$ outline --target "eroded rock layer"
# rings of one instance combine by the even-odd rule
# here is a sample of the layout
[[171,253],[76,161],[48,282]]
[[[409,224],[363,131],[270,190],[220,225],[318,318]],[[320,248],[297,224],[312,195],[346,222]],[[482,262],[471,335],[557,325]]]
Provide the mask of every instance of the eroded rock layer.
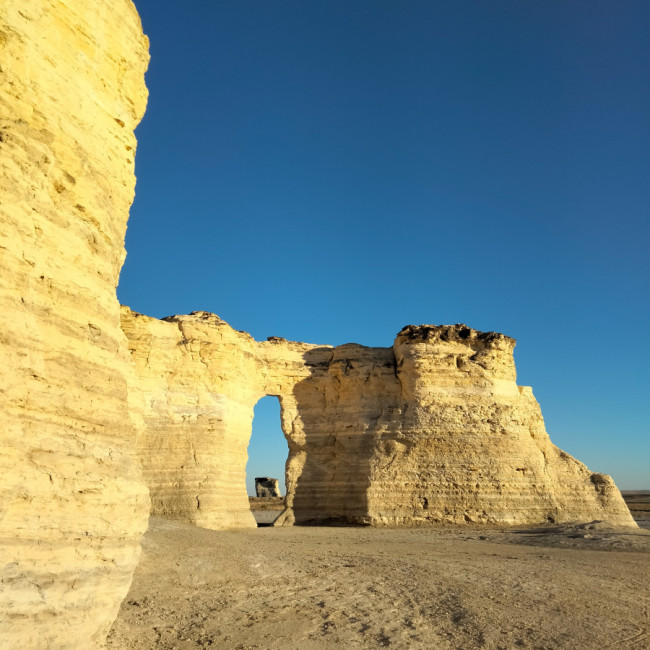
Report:
[[139,438],[138,451],[152,496],[154,514],[172,516],[210,528],[253,525],[245,490],[246,447],[250,438],[254,405],[265,394],[280,397],[282,425],[290,449],[286,468],[287,508],[279,520],[283,524],[341,522],[374,525],[415,525],[436,522],[526,523],[606,520],[615,524],[635,526],[619,492],[610,477],[595,473],[551,443],[531,388],[517,386],[513,356],[514,340],[498,333],[482,333],[463,326],[408,326],[399,333],[392,348],[372,348],[351,344],[335,347],[304,344],[273,338],[261,343],[205,311],[158,321],[123,308],[122,321],[136,366],[137,384],[133,390],[142,392],[145,427]]
[[139,538],[147,524],[148,496],[132,453],[134,435],[127,404],[127,375],[132,371],[125,338],[119,326],[119,305],[114,293],[124,256],[124,232],[134,192],[134,129],[143,114],[147,96],[144,80],[149,48],[131,0],[4,0],[0,5],[0,40],[3,55],[0,76],[0,309],[0,389],[2,396],[0,443],[0,646],[4,648],[92,648],[101,645],[130,582],[139,552]]

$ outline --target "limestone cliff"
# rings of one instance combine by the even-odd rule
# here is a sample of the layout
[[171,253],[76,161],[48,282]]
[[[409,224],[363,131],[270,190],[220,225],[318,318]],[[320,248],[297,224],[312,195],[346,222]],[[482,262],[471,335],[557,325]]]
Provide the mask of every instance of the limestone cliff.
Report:
[[209,528],[236,526],[255,526],[243,485],[247,442],[252,420],[250,404],[254,404],[261,395],[255,385],[256,367],[253,351],[256,345],[252,337],[235,331],[217,317],[207,314],[165,322],[132,313],[123,307],[123,327],[128,337],[138,378],[132,393],[141,392],[146,427],[139,437],[137,446],[145,480],[150,489],[152,513],[177,518]]
[[335,347],[304,344],[274,338],[259,343],[206,311],[158,321],[123,308],[122,321],[136,366],[137,383],[132,390],[142,392],[146,425],[139,438],[138,451],[152,496],[154,512],[213,528],[254,525],[248,511],[244,473],[254,405],[264,395],[278,395],[282,410],[282,426],[290,448],[286,469],[287,507],[280,524],[343,522],[373,525],[416,525],[436,522],[527,523],[603,520],[622,525],[635,525],[612,479],[593,472],[551,443],[531,388],[517,387],[513,357],[514,339],[495,333],[481,333],[461,325],[406,327],[399,333],[392,348],[372,348],[351,344]]
[[120,328],[115,290],[124,255],[124,233],[134,190],[134,129],[143,114],[147,96],[144,80],[149,48],[131,0],[6,0],[0,4],[0,40],[3,54],[0,75],[0,311],[2,322],[0,333],[2,412],[0,430],[0,642],[2,648],[92,648],[101,645],[129,585],[139,555],[139,537],[146,526],[148,497],[130,450],[135,437],[127,408],[127,376],[131,369],[125,338]]
[[497,333],[481,333],[461,325],[406,327],[398,334],[394,346],[397,374],[400,383],[403,414],[399,433],[378,441],[378,448],[385,444],[385,451],[374,455],[368,496],[370,520],[388,523],[426,521],[518,523],[585,521],[605,518],[612,523],[635,526],[631,516],[611,478],[590,472],[584,465],[553,445],[546,432],[540,408],[530,388],[517,386],[513,352],[515,340]]

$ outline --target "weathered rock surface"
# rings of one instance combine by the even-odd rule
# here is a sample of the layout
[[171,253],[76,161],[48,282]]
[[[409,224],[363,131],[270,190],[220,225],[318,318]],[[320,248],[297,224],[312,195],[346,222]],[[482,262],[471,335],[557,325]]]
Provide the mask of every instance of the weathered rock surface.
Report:
[[276,498],[280,497],[279,480],[274,478],[266,477],[256,477],[255,480],[256,496],[260,498]]
[[114,292],[124,257],[124,232],[134,192],[134,129],[143,114],[147,96],[144,80],[149,48],[131,0],[4,0],[0,5],[0,41],[3,53],[0,74],[0,304],[0,390],[2,394],[0,441],[0,648],[92,648],[101,645],[129,585],[139,554],[139,539],[147,523],[148,497],[131,450],[135,438],[127,406],[127,376],[131,367],[126,341],[119,325],[119,306]]
[[145,428],[139,437],[138,451],[152,496],[154,514],[170,516],[213,529],[252,525],[245,490],[246,447],[250,438],[254,404],[265,395],[279,396],[283,429],[290,449],[286,468],[287,508],[279,520],[283,524],[342,522],[373,525],[415,525],[435,522],[526,523],[604,520],[617,525],[635,525],[612,479],[595,473],[551,443],[531,388],[517,386],[513,356],[514,340],[498,333],[481,333],[464,326],[408,326],[399,333],[392,348],[372,348],[351,344],[334,347],[296,343],[275,337],[260,343],[206,311],[158,320],[123,309],[122,322],[136,366],[137,389],[143,393]]

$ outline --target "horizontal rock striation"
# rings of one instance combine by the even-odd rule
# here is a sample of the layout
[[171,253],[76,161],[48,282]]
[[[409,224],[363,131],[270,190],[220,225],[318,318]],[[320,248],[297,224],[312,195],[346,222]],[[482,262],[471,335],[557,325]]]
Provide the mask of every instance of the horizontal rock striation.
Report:
[[482,333],[464,326],[408,326],[399,333],[392,348],[370,348],[354,344],[332,347],[298,343],[275,337],[260,343],[206,311],[159,321],[123,309],[122,322],[136,366],[137,386],[143,396],[145,427],[139,438],[138,451],[153,501],[153,512],[214,528],[252,525],[245,490],[246,447],[250,438],[254,404],[266,394],[280,398],[282,425],[290,449],[286,469],[287,507],[278,523],[347,523],[371,525],[424,525],[437,522],[518,524],[603,519],[613,524],[635,525],[610,477],[595,473],[550,443],[539,407],[530,388],[517,386],[513,352],[515,340],[497,333]]
[[252,406],[261,396],[255,384],[257,365],[254,353],[255,341],[248,335],[235,331],[217,317],[206,313],[161,321],[134,313],[122,307],[122,326],[128,338],[137,376],[137,384],[132,387],[132,395],[140,394],[145,427],[138,437],[137,450],[141,462],[144,479],[150,490],[152,514],[176,518],[208,528],[255,527],[244,485],[247,444],[252,422]]
[[124,232],[135,185],[133,130],[143,114],[147,96],[143,75],[148,61],[148,45],[131,0],[6,0],[0,4],[0,41],[3,53],[0,80],[0,310],[2,321],[0,336],[2,410],[0,432],[0,642],[1,648],[99,648],[129,587],[139,553],[139,539],[147,523],[148,497],[131,450],[135,437],[127,402],[127,377],[132,367],[121,327],[115,290],[124,255]]
[[515,340],[501,334],[478,332],[462,325],[406,327],[398,334],[393,347],[401,393],[402,417],[398,428],[376,442],[383,453],[374,454],[368,497],[370,523],[400,524],[433,521],[495,523],[522,523],[584,521],[604,519],[616,524],[633,525],[630,515],[610,477],[591,473],[584,465],[553,445],[546,432],[540,408],[530,388],[517,386],[513,352]]

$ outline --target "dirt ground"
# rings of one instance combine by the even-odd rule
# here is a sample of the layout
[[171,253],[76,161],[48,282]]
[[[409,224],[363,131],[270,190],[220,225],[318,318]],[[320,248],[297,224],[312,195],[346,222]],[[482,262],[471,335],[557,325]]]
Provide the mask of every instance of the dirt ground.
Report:
[[133,584],[109,636],[108,647],[114,650],[214,648],[225,649],[320,649],[336,647],[361,648],[538,648],[650,648],[650,530],[613,530],[598,524],[531,529],[473,528],[382,529],[305,527],[265,528],[242,531],[213,531],[152,517]]

